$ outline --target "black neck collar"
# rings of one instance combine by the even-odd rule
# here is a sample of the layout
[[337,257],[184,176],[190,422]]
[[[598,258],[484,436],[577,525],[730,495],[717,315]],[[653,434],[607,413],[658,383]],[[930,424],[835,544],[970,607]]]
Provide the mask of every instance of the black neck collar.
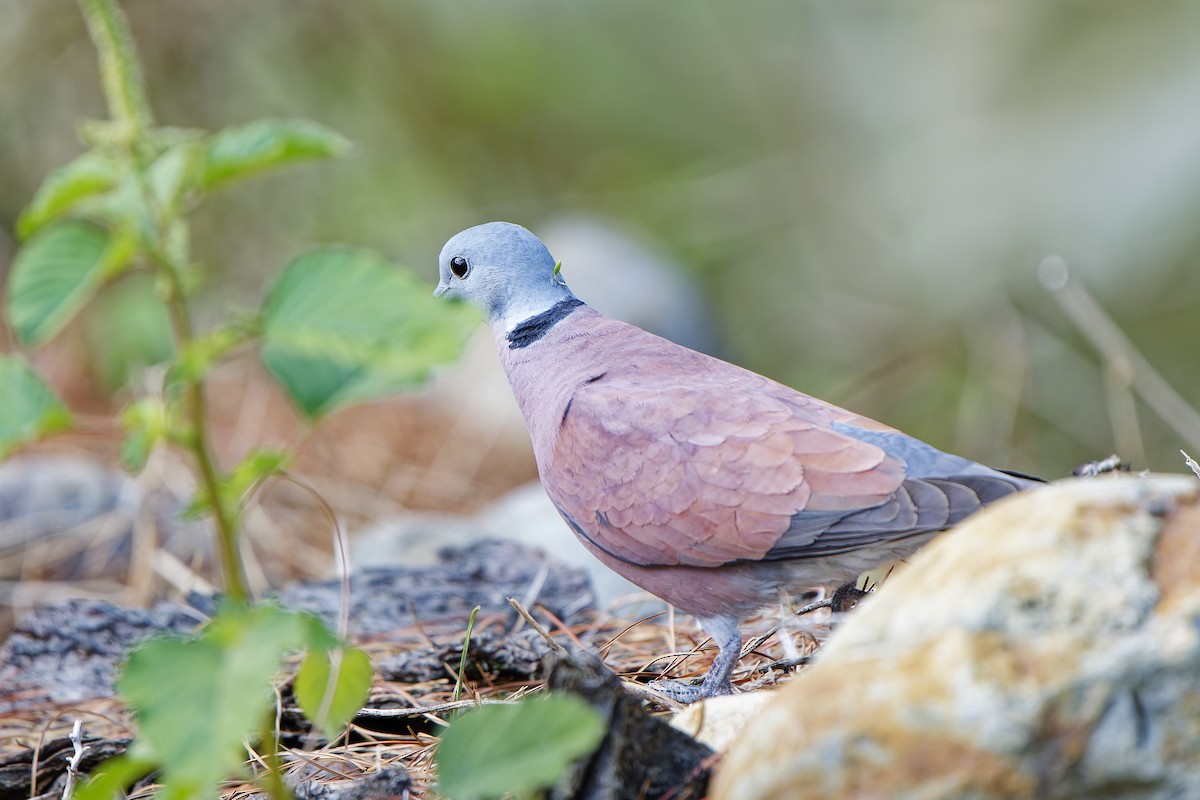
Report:
[[554,325],[569,315],[578,307],[584,304],[574,296],[563,299],[550,308],[521,322],[508,332],[506,336],[510,349],[517,349],[526,347],[542,338]]

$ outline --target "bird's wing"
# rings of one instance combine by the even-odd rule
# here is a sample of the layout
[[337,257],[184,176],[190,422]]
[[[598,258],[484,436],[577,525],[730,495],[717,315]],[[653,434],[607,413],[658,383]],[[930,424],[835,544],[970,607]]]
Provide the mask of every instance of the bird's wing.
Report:
[[852,421],[837,420],[830,425],[835,431],[876,446],[904,465],[905,480],[883,504],[837,517],[796,515],[788,530],[765,556],[765,560],[821,556],[850,551],[872,542],[941,530],[952,526],[981,507],[1009,494],[1042,483],[1038,478],[999,471],[958,456],[943,452],[924,442],[897,431],[863,427]]
[[[739,370],[727,385],[691,374],[675,380],[653,380],[636,368],[602,376],[576,389],[562,418],[550,460],[541,467],[546,490],[575,531],[612,556],[634,564],[716,566],[732,562],[803,556],[803,550],[847,518],[876,509],[886,509],[906,483],[905,463],[878,445],[835,430],[830,422],[855,416],[765,380]],[[900,535],[895,526],[904,519],[885,510],[879,519],[866,520],[857,537],[867,542]],[[838,530],[841,546],[854,537],[849,530]]]

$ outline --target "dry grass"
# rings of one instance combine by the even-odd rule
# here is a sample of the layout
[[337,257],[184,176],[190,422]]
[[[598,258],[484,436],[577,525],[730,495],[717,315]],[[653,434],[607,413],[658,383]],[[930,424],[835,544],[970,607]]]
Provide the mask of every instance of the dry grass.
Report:
[[[402,766],[414,781],[413,799],[428,796],[436,778],[432,764],[438,733],[456,711],[478,704],[508,700],[544,690],[540,678],[506,678],[495,673],[468,671],[462,701],[454,702],[457,659],[451,660],[443,677],[416,683],[389,681],[377,674],[366,710],[337,741],[309,743],[311,735],[290,699],[287,675],[280,680],[278,715],[287,771],[294,776],[323,783],[351,780],[385,767]],[[716,652],[690,619],[674,623],[665,613],[633,621],[604,612],[592,611],[574,625],[556,624],[549,634],[554,642],[602,653],[605,663],[630,683],[641,684],[665,671],[678,678],[703,675]],[[26,749],[36,752],[48,743],[67,736],[75,719],[82,719],[87,738],[116,739],[136,735],[130,716],[116,699],[97,699],[78,703],[38,707],[0,717],[0,758]],[[734,681],[743,689],[758,688],[788,679],[797,650],[809,654],[828,633],[827,616],[812,615],[803,631],[769,636],[742,659]],[[451,641],[461,642],[464,630],[447,626],[439,630],[416,626],[388,635],[389,642],[364,643],[377,665],[401,653]],[[476,624],[477,636],[511,625],[511,615],[481,615]],[[229,784],[221,795],[228,800],[251,796],[256,790],[250,783]],[[144,787],[130,797],[149,798],[154,787]],[[771,618],[757,620],[758,629],[773,627]],[[262,763],[257,754],[248,750],[248,764]]]

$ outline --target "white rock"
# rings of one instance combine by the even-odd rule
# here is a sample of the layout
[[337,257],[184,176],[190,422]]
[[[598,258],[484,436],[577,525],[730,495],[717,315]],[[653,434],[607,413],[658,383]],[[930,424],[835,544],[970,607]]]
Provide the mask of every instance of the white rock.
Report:
[[816,665],[773,696],[769,708],[745,726],[720,767],[713,786],[714,798],[1065,798],[1159,798],[1200,796],[1200,484],[1193,477],[1121,477],[1069,481],[1003,500],[931,543],[855,612],[827,642]]

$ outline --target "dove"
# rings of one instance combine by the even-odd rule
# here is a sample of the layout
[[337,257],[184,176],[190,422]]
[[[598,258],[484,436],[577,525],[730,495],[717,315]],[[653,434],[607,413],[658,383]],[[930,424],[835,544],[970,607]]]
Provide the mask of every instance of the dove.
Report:
[[482,308],[530,436],[541,483],[567,525],[597,559],[635,584],[695,618],[719,649],[700,685],[661,680],[655,687],[682,703],[733,692],[731,675],[741,653],[741,622],[790,591],[847,583],[863,572],[909,555],[934,535],[995,500],[1038,484],[1038,478],[997,470],[945,452],[883,424],[805,394],[743,368],[684,347],[594,311],[571,292],[553,256],[533,233],[513,223],[491,222],[457,233],[441,249],[436,296],[466,300]]

